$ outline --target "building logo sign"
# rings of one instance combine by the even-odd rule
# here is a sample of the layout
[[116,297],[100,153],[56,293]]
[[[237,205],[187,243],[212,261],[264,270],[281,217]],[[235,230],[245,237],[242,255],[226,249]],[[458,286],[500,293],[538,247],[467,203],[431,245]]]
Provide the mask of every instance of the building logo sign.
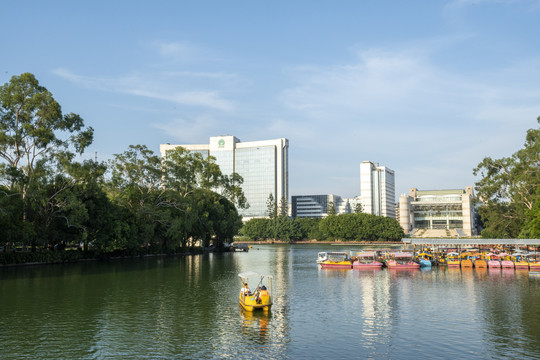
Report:
[[220,148],[224,148],[225,144],[225,140],[221,139],[218,141],[218,147]]

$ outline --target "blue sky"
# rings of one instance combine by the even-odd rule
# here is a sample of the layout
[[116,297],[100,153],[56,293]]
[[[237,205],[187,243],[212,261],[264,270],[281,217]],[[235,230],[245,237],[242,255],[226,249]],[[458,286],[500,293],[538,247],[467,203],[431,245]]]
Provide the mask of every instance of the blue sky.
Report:
[[507,157],[523,146],[526,130],[537,126],[536,118],[540,115],[540,0],[368,1],[203,1],[17,1],[2,3],[0,83],[8,82],[11,76],[30,71],[53,94],[65,112],[78,112],[95,131],[95,141],[83,157],[105,160],[135,144],[144,144],[159,154],[159,143],[207,143],[210,136],[231,134],[246,142],[284,137],[290,140],[290,195],[331,193],[347,197],[359,195],[359,164],[365,160],[378,162],[396,171],[396,197],[414,187],[425,189],[463,188],[477,181],[471,171],[486,156]]

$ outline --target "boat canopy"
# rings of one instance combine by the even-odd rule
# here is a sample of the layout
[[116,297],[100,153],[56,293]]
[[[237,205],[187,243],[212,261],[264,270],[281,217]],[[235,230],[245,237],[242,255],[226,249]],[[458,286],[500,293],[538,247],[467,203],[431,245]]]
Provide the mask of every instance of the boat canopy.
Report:
[[391,255],[397,258],[412,258],[412,253],[399,252],[397,253],[391,253]]
[[238,276],[244,279],[244,278],[257,277],[261,277],[272,278],[272,276],[264,274],[262,274],[252,271],[248,271],[243,273],[238,274]]
[[358,257],[373,257],[375,256],[375,252],[357,252],[356,255]]

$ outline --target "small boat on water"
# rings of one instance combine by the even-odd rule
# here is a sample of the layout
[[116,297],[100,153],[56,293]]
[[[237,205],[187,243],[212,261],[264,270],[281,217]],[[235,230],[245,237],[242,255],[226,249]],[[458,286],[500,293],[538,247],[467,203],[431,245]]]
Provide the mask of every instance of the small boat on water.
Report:
[[318,264],[319,264],[327,260],[328,258],[328,253],[326,252],[319,252],[318,255],[316,262]]
[[377,252],[357,252],[353,255],[355,259],[352,264],[352,268],[356,270],[366,270],[381,269],[384,263],[377,261]]
[[320,263],[322,268],[327,269],[352,269],[352,261],[349,256],[349,252],[327,252],[327,259]]
[[487,264],[486,260],[482,259],[476,259],[474,262],[474,267],[477,268],[487,268]]
[[540,262],[537,254],[535,253],[530,253],[528,254],[527,255],[527,260],[529,265],[530,271],[540,271]]
[[459,253],[455,252],[449,252],[446,256],[446,263],[448,267],[460,267]]
[[515,264],[514,263],[511,259],[511,255],[504,253],[499,254],[499,255],[501,259],[501,268],[506,269],[513,269],[515,268]]
[[399,253],[390,253],[389,258],[386,262],[386,266],[390,269],[420,269],[420,264],[413,261],[413,253],[397,252]]
[[499,255],[494,253],[490,253],[486,254],[486,256],[488,258],[487,265],[488,263],[488,268],[501,268],[501,263],[499,259]]
[[526,270],[524,269],[529,269],[529,263],[527,262],[525,257],[524,254],[520,253],[514,253],[511,258],[514,263],[514,266],[516,270],[520,270],[521,269]]
[[431,268],[432,266],[432,262],[430,260],[423,258],[422,257],[419,261],[420,267],[423,268]]
[[[271,308],[272,304],[272,283],[273,279],[272,276],[265,275],[250,271],[250,272],[241,273],[238,275],[241,279],[242,285],[239,296],[239,303],[245,311],[254,311],[261,308],[264,312],[268,312]],[[257,284],[255,290],[252,291],[249,286],[249,282]]]
[[469,252],[465,252],[460,255],[460,266],[463,268],[472,268],[473,266],[473,262],[474,256]]
[[432,254],[428,252],[424,251],[420,252],[422,253],[417,254],[417,260],[422,268],[426,268],[431,267],[435,264],[434,258]]

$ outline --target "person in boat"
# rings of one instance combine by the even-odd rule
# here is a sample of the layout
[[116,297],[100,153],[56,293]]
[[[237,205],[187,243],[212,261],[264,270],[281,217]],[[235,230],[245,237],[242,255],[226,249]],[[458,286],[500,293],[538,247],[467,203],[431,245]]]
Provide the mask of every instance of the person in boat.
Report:
[[248,287],[247,283],[243,283],[243,286],[241,290],[242,295],[247,296],[245,295],[249,295],[250,292]]
[[260,296],[268,296],[268,292],[266,286],[263,285],[261,288]]

